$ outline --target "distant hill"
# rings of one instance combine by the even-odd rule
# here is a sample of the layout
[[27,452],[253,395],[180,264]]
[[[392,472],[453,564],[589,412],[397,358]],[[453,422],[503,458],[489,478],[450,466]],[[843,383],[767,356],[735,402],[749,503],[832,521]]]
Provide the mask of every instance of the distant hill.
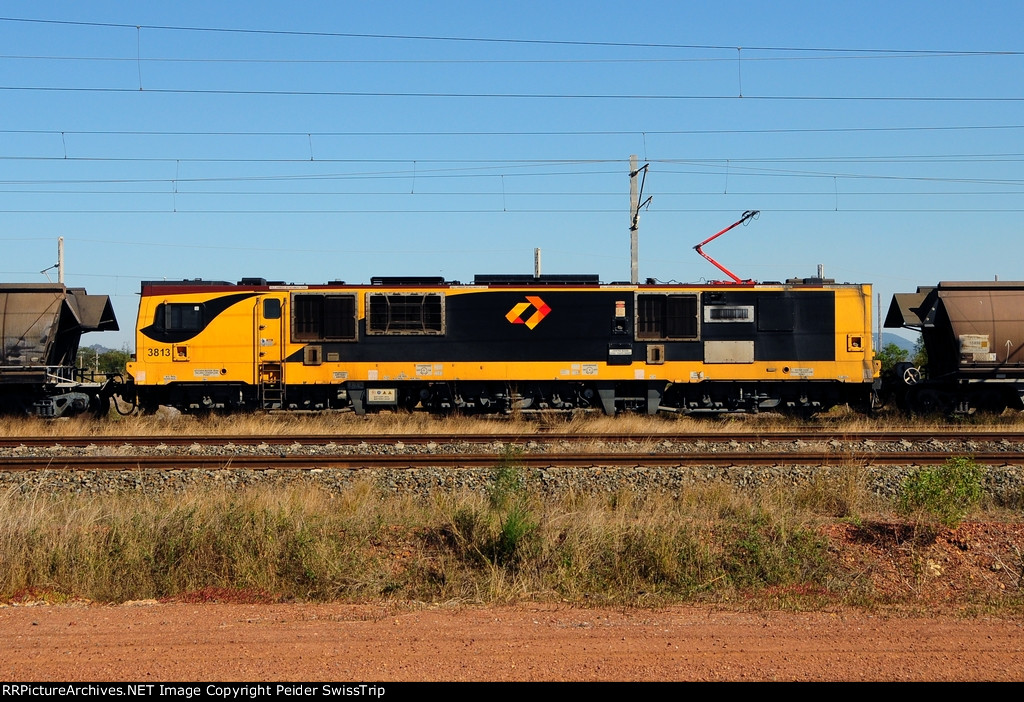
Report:
[[896,334],[882,332],[881,339],[882,347],[890,343],[896,344],[900,348],[907,351],[912,354],[914,350],[915,341]]
[[117,350],[106,347],[99,344],[86,345],[88,346],[80,345],[79,347],[79,351],[88,350],[91,352],[101,354],[112,351]]

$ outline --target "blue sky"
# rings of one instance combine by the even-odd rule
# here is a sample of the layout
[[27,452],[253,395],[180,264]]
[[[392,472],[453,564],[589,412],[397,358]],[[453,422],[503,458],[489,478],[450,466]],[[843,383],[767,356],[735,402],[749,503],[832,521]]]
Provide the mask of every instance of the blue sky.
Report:
[[640,223],[640,277],[687,283],[723,277],[691,248],[754,208],[761,217],[708,245],[707,252],[745,279],[772,280],[814,275],[817,264],[839,281],[873,283],[885,309],[891,295],[945,279],[1024,279],[1024,35],[1024,5],[1017,2],[422,3],[182,2],[168,4],[13,1],[0,7],[0,229],[2,282],[46,281],[40,271],[56,262],[56,237],[65,237],[66,283],[111,295],[123,332],[86,337],[85,343],[130,344],[140,280],[261,277],[298,283],[367,282],[372,275],[438,275],[467,282],[477,273],[530,273],[539,246],[545,273],[598,273],[605,282],[629,279],[629,154],[649,164]]

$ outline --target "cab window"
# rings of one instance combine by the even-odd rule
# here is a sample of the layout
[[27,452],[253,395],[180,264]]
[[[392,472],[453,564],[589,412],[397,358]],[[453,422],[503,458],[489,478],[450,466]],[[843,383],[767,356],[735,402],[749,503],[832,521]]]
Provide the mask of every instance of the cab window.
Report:
[[203,305],[199,303],[163,303],[158,306],[156,313],[155,324],[167,331],[200,331],[203,327]]

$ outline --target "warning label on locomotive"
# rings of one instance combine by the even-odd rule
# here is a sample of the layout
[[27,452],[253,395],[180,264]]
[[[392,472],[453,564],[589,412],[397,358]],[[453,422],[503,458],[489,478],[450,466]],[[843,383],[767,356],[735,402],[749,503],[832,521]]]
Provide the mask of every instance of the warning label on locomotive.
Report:
[[193,371],[195,377],[213,377],[221,375],[219,369],[205,369],[197,368]]
[[814,368],[791,368],[790,375],[797,377],[814,377]]
[[394,388],[370,388],[366,390],[367,396],[367,402],[372,403],[395,403],[398,391]]

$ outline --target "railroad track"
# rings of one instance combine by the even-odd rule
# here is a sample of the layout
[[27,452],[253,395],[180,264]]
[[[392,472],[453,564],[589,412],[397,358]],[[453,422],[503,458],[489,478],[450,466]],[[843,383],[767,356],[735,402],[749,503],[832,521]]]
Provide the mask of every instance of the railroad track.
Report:
[[691,444],[700,441],[708,444],[782,442],[907,442],[916,443],[932,441],[963,442],[1006,442],[1012,444],[1024,444],[1024,432],[991,430],[972,428],[968,430],[938,431],[921,430],[845,431],[835,432],[823,429],[716,433],[587,434],[550,432],[530,433],[472,434],[373,434],[327,435],[323,434],[258,436],[248,435],[87,436],[81,437],[26,436],[22,437],[0,437],[0,449],[52,447],[78,448],[136,446],[140,447],[222,446],[316,446],[401,445],[412,446],[463,444],[508,444],[515,445],[563,443],[573,444],[602,442],[612,444],[665,442]]
[[[487,434],[299,435],[255,436],[249,435],[46,437],[0,437],[0,471],[267,470],[406,468],[436,467],[450,469],[492,467],[507,459],[525,467],[630,467],[743,466],[936,465],[955,455],[969,455],[977,462],[990,466],[1024,465],[1024,432],[980,431],[974,427],[969,431],[898,430],[845,432],[796,430],[747,432],[638,434],[518,433]],[[514,455],[504,457],[502,448],[516,447]]]
[[[503,461],[502,457],[493,453],[481,454],[385,454],[363,455],[251,455],[209,456],[181,455],[10,457],[0,458],[0,471],[84,471],[259,470],[390,469],[441,468],[457,469],[495,467]],[[605,453],[519,454],[514,459],[513,464],[529,468],[570,467],[575,468],[622,467],[652,468],[661,467],[742,466],[841,466],[845,465],[908,466],[938,465],[949,459],[950,453],[938,451],[906,451],[885,453],[823,452],[737,452],[637,453],[627,452]],[[1024,452],[1018,451],[972,453],[971,457],[979,464],[991,466],[1024,466]]]

